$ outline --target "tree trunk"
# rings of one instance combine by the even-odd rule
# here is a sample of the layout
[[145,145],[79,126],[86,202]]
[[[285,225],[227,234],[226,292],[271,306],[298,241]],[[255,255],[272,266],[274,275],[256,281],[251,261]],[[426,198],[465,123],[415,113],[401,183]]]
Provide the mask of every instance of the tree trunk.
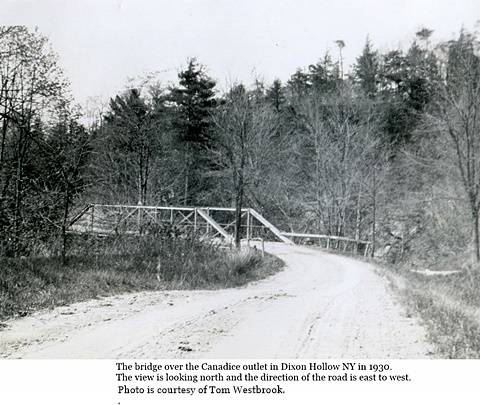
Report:
[[243,175],[241,172],[239,175],[238,184],[236,192],[235,205],[235,245],[238,251],[240,250],[241,244],[241,226],[242,216],[243,196],[244,192]]
[[2,130],[2,135],[0,148],[0,166],[3,165],[4,158],[5,154],[5,146],[7,133],[8,127],[8,121],[6,117],[7,112],[6,111],[6,106],[5,108],[3,121]]
[[480,262],[480,248],[479,225],[479,213],[478,209],[472,209],[472,258],[474,263],[476,263]]
[[373,179],[372,200],[372,230],[371,257],[374,257],[376,246],[376,204],[377,206],[376,195],[377,188],[376,179],[376,167],[374,164],[373,173]]
[[69,203],[70,191],[67,183],[64,198],[64,208],[62,225],[61,230],[62,247],[61,252],[62,265],[66,266],[67,262],[66,254],[67,248],[67,225],[69,209]]
[[22,214],[23,192],[23,168],[24,152],[27,146],[23,143],[27,141],[23,138],[23,131],[21,128],[19,131],[18,152],[16,164],[16,176],[15,180],[14,203],[14,251],[15,257],[18,257],[20,252],[20,240],[22,221]]
[[[361,182],[360,184],[360,189],[358,194],[357,203],[356,215],[355,228],[355,239],[358,240],[360,239],[360,234],[361,214],[361,197],[362,193]],[[354,253],[357,254],[358,246],[357,242],[356,244],[355,242],[354,249]]]
[[184,176],[185,174],[184,183],[184,206],[188,205],[189,185],[189,169],[190,171],[189,164],[189,156],[188,152],[186,152],[185,159],[185,171]]
[[7,103],[8,98],[7,87],[7,80],[6,78],[2,85],[2,90],[1,88],[0,98],[4,105],[3,117],[2,134],[0,154],[0,167],[3,165],[5,153],[5,146],[7,134],[8,126],[8,122],[7,115],[8,111],[7,109],[8,101]]

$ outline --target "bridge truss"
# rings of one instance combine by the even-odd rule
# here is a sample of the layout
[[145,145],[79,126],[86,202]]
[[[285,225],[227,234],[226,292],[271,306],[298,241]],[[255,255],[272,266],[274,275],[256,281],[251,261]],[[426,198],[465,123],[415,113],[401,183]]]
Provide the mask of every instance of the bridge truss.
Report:
[[[235,208],[205,207],[173,207],[130,205],[115,205],[89,204],[70,220],[68,231],[74,233],[85,233],[101,235],[116,234],[146,234],[150,233],[167,234],[193,233],[201,237],[210,238],[220,238],[233,245],[235,222]],[[264,240],[279,240],[288,244],[296,244],[293,242],[301,240],[310,242],[317,240],[328,249],[341,249],[345,250],[349,247],[356,253],[362,253],[367,257],[371,242],[343,237],[324,235],[282,232],[255,210],[251,208],[243,208],[242,212],[241,237],[247,240],[259,239]]]
[[[211,238],[222,238],[232,244],[235,224],[234,214],[235,208],[203,207],[174,207],[89,204],[69,222],[69,232],[100,234],[135,234],[158,233],[183,233],[187,232]],[[244,208],[242,212],[242,238],[249,240],[257,238],[268,239],[274,237],[286,243],[293,244],[291,240],[285,236],[272,224],[256,211],[250,208]]]

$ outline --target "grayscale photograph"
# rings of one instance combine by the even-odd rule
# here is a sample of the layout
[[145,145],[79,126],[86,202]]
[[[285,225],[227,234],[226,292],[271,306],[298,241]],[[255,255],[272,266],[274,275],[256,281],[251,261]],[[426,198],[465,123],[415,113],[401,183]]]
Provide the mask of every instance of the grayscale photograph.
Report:
[[0,1],[0,359],[480,359],[480,7],[475,0],[348,1],[300,0],[190,0]]

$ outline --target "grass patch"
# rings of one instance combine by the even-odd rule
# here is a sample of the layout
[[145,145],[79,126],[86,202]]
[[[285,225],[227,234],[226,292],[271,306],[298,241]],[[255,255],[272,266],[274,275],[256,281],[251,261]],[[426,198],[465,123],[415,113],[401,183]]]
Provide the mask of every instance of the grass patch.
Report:
[[216,289],[237,287],[273,274],[283,268],[283,262],[272,256],[267,255],[263,258],[253,250],[238,252],[223,250],[201,243],[194,238],[180,239],[158,238],[147,236],[134,236],[91,238],[75,237],[71,244],[74,248],[70,252],[67,265],[63,266],[59,257],[43,258],[3,259],[0,265],[0,320],[15,316],[23,316],[38,310],[111,295],[146,290],[199,289]]
[[[480,268],[465,268],[462,273],[447,275],[427,276],[415,273],[404,267],[397,267],[390,272],[390,277],[396,287],[402,300],[411,311],[420,316],[427,330],[429,341],[434,344],[436,355],[441,358],[456,359],[480,359]],[[440,269],[441,265],[437,264],[436,269]],[[445,270],[452,269],[448,266]]]

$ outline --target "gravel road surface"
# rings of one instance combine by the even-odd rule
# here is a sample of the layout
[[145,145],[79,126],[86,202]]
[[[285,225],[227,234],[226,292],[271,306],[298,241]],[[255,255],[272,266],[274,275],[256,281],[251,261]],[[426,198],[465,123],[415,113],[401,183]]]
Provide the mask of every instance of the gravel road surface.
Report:
[[269,278],[241,288],[215,291],[177,291],[145,292],[105,298],[40,312],[28,317],[11,320],[0,333],[0,358],[69,358],[73,359],[130,358],[205,358],[260,359],[264,358],[383,359],[430,358],[431,349],[425,339],[425,332],[416,318],[406,317],[406,312],[396,301],[389,288],[387,279],[371,265],[358,260],[329,254],[302,246],[290,246],[280,243],[267,243],[265,249],[281,258],[286,264],[285,270]]

